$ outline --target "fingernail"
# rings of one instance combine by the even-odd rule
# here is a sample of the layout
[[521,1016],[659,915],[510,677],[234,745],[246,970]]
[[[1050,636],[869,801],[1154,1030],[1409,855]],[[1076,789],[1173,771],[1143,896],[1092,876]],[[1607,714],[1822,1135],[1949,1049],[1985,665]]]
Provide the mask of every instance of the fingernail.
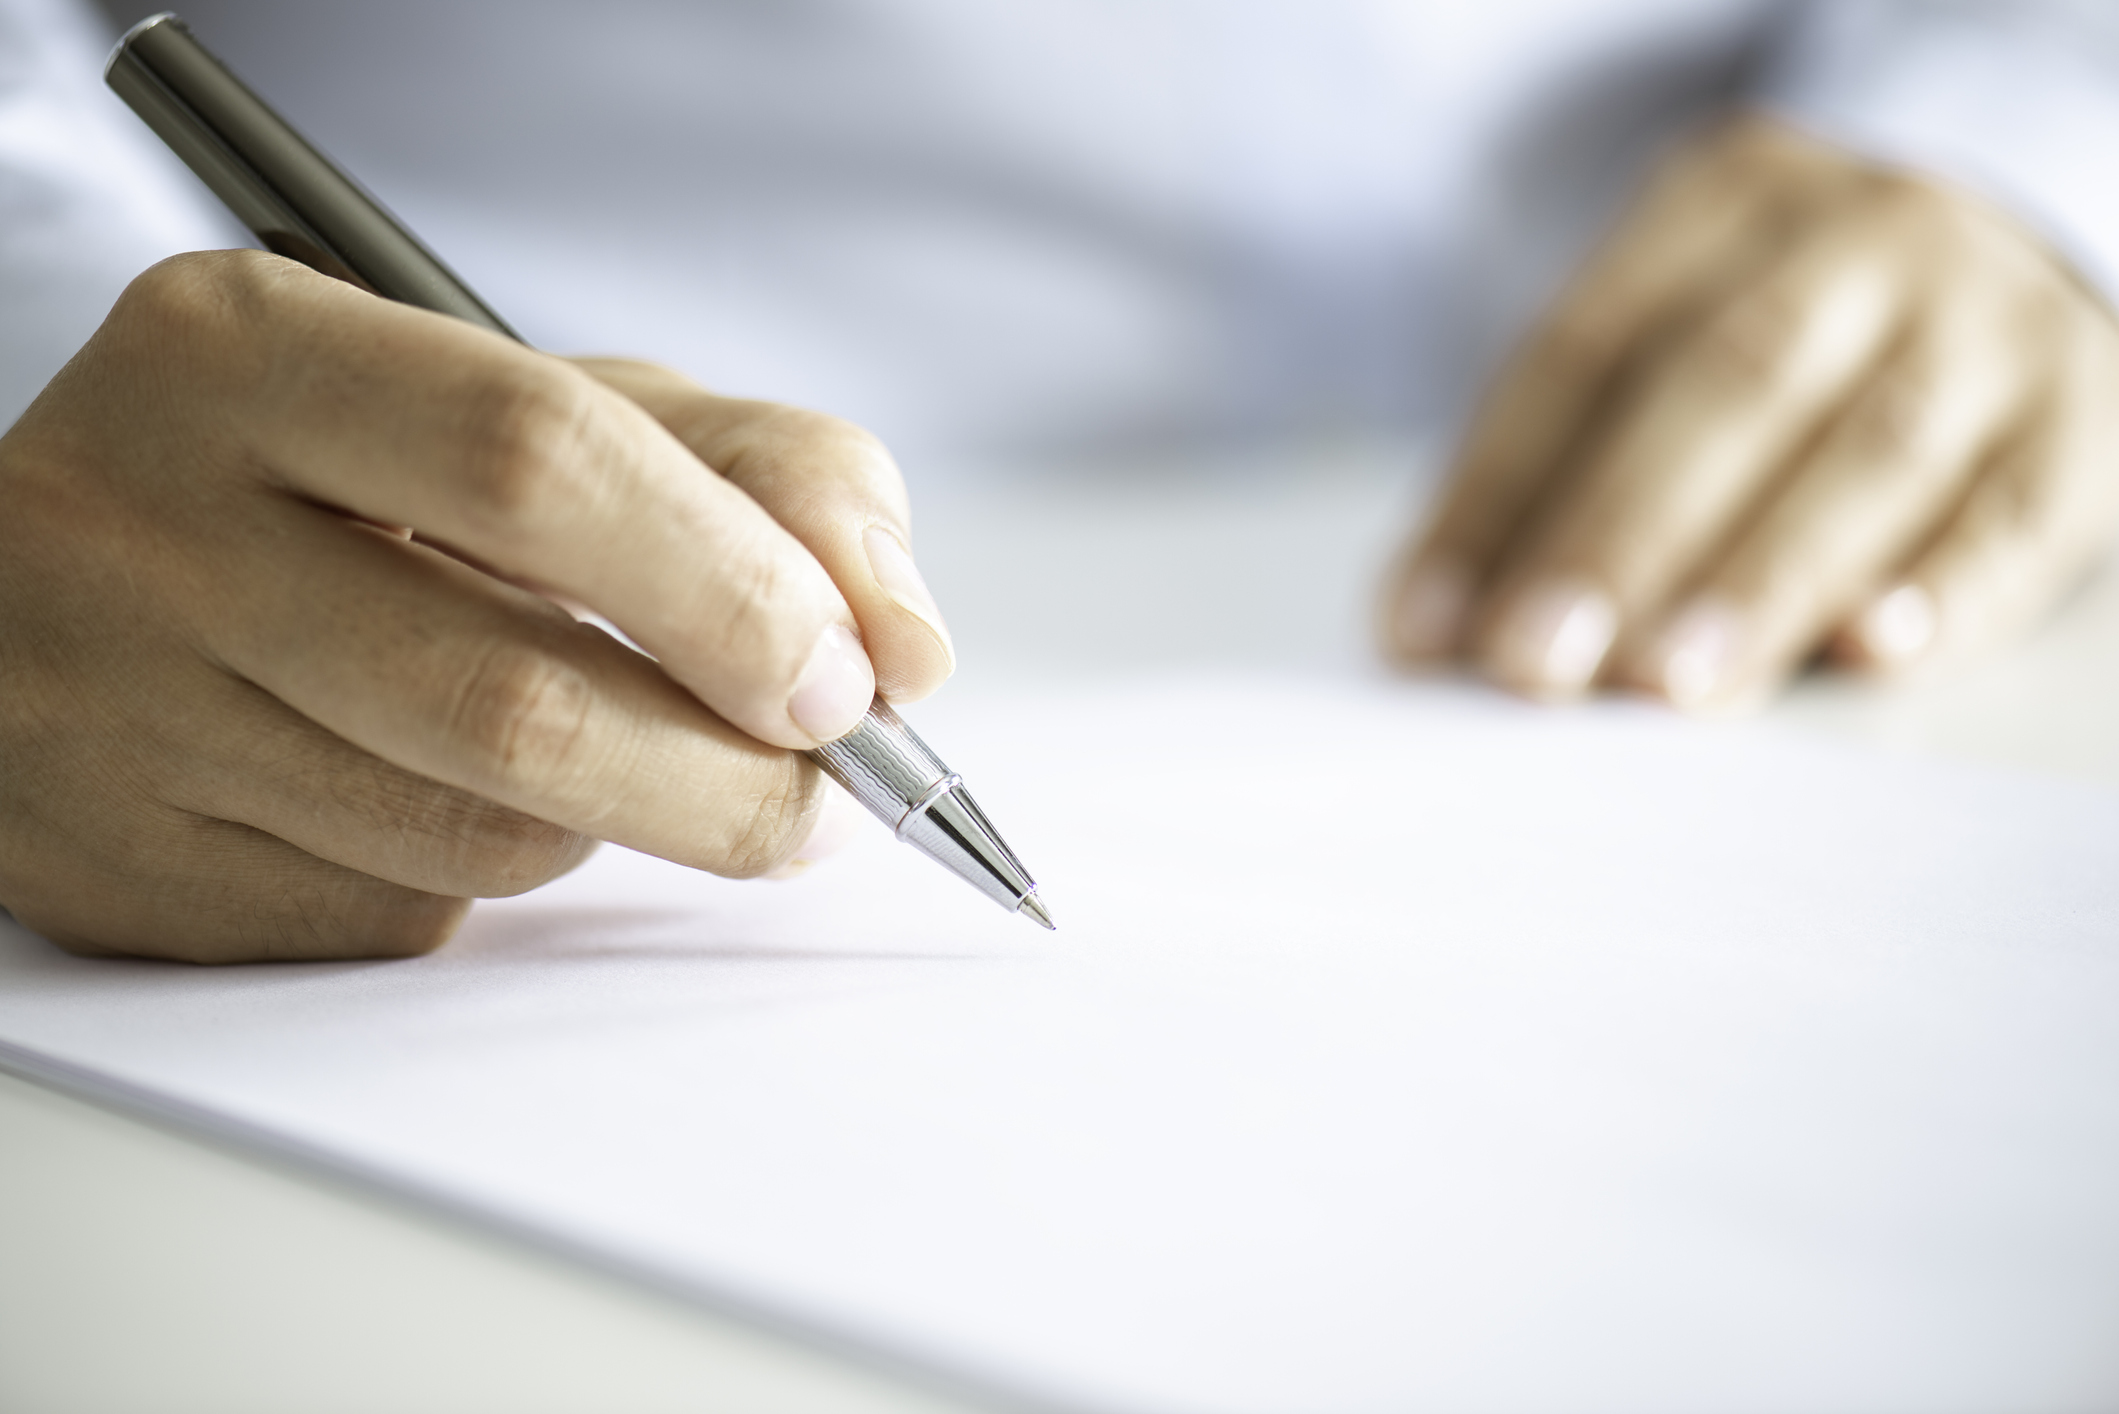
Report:
[[1400,587],[1393,610],[1392,640],[1399,653],[1410,660],[1446,657],[1457,650],[1471,596],[1470,577],[1451,564],[1431,563],[1414,567]]
[[1516,598],[1494,635],[1487,666],[1506,685],[1537,694],[1571,695],[1586,690],[1594,680],[1614,640],[1617,627],[1616,607],[1605,593],[1577,581],[1569,580],[1538,584]]
[[864,533],[864,543],[876,581],[894,603],[920,620],[931,632],[948,657],[951,671],[955,669],[953,642],[934,599],[907,548],[893,532],[881,526],[872,526]]
[[851,730],[867,711],[875,695],[873,670],[857,638],[844,625],[833,623],[820,635],[787,706],[791,717],[800,728],[819,741],[831,741]]
[[1695,708],[1713,699],[1724,688],[1739,648],[1742,625],[1738,615],[1722,601],[1710,598],[1694,601],[1677,614],[1660,636],[1654,684],[1672,704],[1682,708]]
[[764,877],[774,879],[794,878],[839,851],[852,841],[868,817],[859,805],[843,790],[834,785],[828,786],[808,838],[794,852],[785,864]]
[[1921,586],[1905,583],[1874,601],[1860,615],[1855,626],[1856,636],[1870,659],[1882,664],[1904,664],[1927,650],[1935,639],[1939,621],[1932,596]]

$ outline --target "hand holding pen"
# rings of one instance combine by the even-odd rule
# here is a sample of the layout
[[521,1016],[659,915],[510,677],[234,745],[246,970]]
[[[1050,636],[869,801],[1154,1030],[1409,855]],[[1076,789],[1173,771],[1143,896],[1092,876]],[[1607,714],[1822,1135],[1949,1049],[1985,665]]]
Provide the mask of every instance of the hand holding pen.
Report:
[[[9,617],[0,752],[39,769],[0,773],[0,900],[24,923],[73,948],[208,960],[413,954],[445,941],[474,898],[517,894],[575,867],[601,838],[724,875],[762,875],[800,858],[833,791],[802,752],[869,725],[871,697],[924,697],[952,670],[950,639],[912,561],[903,481],[876,439],[836,418],[720,396],[647,364],[554,359],[460,319],[393,302],[267,253],[223,252],[175,258],[140,276],[81,353],[1,442],[0,611]],[[555,606],[555,596],[593,607],[654,656],[645,657]]]

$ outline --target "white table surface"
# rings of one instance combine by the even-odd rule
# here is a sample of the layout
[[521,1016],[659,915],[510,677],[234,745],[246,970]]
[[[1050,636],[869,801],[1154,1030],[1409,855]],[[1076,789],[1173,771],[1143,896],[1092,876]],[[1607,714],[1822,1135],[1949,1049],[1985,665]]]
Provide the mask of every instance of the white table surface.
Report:
[[[293,1171],[0,1074],[0,1408],[16,1414],[56,1411],[374,1411],[568,1410],[891,1411],[971,1409],[960,1397],[929,1389],[361,1191],[325,1176]],[[1174,663],[1237,663],[1298,671],[1343,669],[1366,660],[1367,608],[1377,563],[1420,497],[1411,450],[1355,447],[1202,466],[1111,464],[1084,473],[941,480],[922,491],[921,558],[956,630],[968,689],[1050,673],[1119,675]],[[1769,710],[1784,723],[1897,751],[1959,757],[2119,787],[2119,575],[2095,579],[2046,627],[1999,659],[1891,690],[1823,678],[1806,682]]]

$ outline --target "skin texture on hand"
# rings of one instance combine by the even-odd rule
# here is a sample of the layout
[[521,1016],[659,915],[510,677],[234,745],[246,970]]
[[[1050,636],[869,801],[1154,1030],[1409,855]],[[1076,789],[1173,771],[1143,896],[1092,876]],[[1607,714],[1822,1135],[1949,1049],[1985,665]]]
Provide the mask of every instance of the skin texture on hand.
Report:
[[[666,370],[602,359],[569,364],[443,317],[386,302],[264,253],[183,256],[148,271],[0,444],[0,901],[24,924],[74,949],[210,961],[402,955],[438,946],[476,898],[518,894],[568,870],[604,839],[727,876],[781,873],[802,854],[830,788],[798,751],[852,728],[877,687],[901,701],[931,692],[953,667],[946,632],[910,561],[905,493],[894,464],[867,433],[811,412],[716,397]],[[653,657],[573,618],[554,599],[593,607]]]
[[1719,711],[1755,702],[1822,649],[1849,666],[1893,672],[1989,647],[2042,612],[2079,577],[2119,524],[2119,326],[2068,269],[2012,220],[1968,195],[1872,166],[1762,118],[1740,118],[1671,157],[1492,386],[1459,453],[1437,512],[1395,565],[1381,605],[1385,649],[1404,663],[1466,657],[1499,684],[1537,698],[1569,698],[1603,684],[1642,688],[1687,709]]

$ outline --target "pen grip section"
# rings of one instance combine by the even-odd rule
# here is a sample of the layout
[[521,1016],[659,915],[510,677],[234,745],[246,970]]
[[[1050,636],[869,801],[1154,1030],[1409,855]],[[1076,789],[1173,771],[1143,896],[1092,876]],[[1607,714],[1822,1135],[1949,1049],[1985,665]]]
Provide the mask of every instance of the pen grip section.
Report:
[[880,696],[853,732],[808,753],[824,772],[845,789],[872,814],[897,831],[907,814],[953,773]]
[[818,766],[904,841],[953,872],[1006,909],[1016,912],[1037,885],[958,778],[879,696],[860,725],[844,737],[808,753]]

